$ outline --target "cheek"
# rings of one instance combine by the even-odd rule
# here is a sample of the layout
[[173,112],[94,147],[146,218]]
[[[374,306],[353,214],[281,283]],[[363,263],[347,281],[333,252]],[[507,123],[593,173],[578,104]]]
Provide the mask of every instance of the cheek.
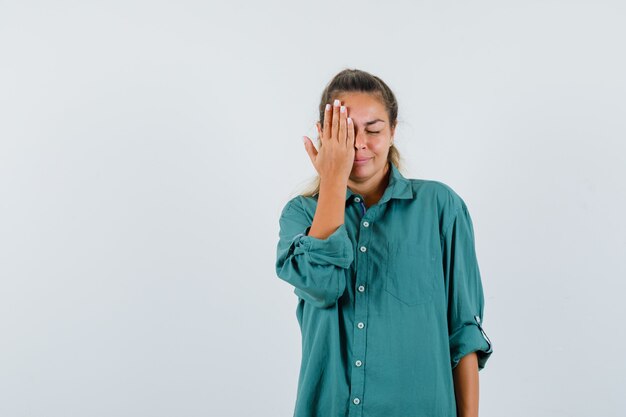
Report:
[[388,149],[388,145],[389,139],[385,137],[380,137],[375,140],[370,142],[370,149],[376,153],[385,153]]

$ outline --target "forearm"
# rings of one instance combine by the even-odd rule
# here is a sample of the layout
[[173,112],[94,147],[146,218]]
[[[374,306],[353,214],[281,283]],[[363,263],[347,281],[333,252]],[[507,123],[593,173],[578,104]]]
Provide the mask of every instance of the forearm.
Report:
[[453,370],[454,384],[457,408],[457,413],[458,417],[478,417],[479,387],[478,363],[476,351],[464,356]]
[[347,188],[347,182],[335,181],[325,182],[323,179],[320,184],[320,188],[317,207],[308,235],[320,239],[325,239],[335,231],[345,220],[345,199]]

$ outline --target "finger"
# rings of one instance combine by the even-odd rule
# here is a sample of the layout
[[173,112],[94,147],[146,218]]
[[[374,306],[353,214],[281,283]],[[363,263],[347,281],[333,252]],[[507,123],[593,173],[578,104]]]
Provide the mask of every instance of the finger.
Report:
[[324,125],[321,137],[322,137],[322,141],[330,138],[331,131],[332,111],[332,106],[328,103],[327,103],[325,108],[324,119],[323,121]]
[[342,105],[340,109],[339,131],[338,140],[340,144],[345,145],[345,144],[347,140],[347,133],[346,120],[347,114],[346,107]]
[[331,139],[338,141],[339,119],[339,117],[340,101],[336,98],[333,104],[332,124],[331,133]]
[[349,116],[347,119],[347,146],[350,147],[354,147],[355,140],[354,127],[352,119]]

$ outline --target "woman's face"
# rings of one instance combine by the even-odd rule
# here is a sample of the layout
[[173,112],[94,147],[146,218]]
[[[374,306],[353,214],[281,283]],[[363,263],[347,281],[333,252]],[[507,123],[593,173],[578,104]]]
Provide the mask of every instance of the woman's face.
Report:
[[374,177],[383,171],[387,163],[389,148],[392,142],[394,132],[390,127],[387,113],[385,108],[378,96],[367,93],[357,92],[343,93],[337,97],[347,109],[347,115],[352,118],[355,131],[355,158],[350,176],[351,181],[362,182]]

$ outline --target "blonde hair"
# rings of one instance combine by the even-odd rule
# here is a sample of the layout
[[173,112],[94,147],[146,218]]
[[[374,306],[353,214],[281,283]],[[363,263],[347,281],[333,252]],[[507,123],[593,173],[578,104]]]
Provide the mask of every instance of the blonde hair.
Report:
[[[344,69],[335,75],[326,86],[322,93],[318,109],[319,113],[319,117],[318,122],[322,123],[324,115],[326,103],[331,103],[343,93],[356,92],[362,92],[369,93],[376,96],[386,108],[392,133],[397,125],[398,104],[395,96],[387,84],[378,77],[365,71],[354,69]],[[309,183],[305,185],[299,195],[307,197],[311,197],[319,192],[320,184],[320,178],[318,174]],[[401,154],[393,142],[390,147],[387,160],[393,163],[402,173],[404,170]],[[318,134],[317,141],[318,147],[322,145]]]

